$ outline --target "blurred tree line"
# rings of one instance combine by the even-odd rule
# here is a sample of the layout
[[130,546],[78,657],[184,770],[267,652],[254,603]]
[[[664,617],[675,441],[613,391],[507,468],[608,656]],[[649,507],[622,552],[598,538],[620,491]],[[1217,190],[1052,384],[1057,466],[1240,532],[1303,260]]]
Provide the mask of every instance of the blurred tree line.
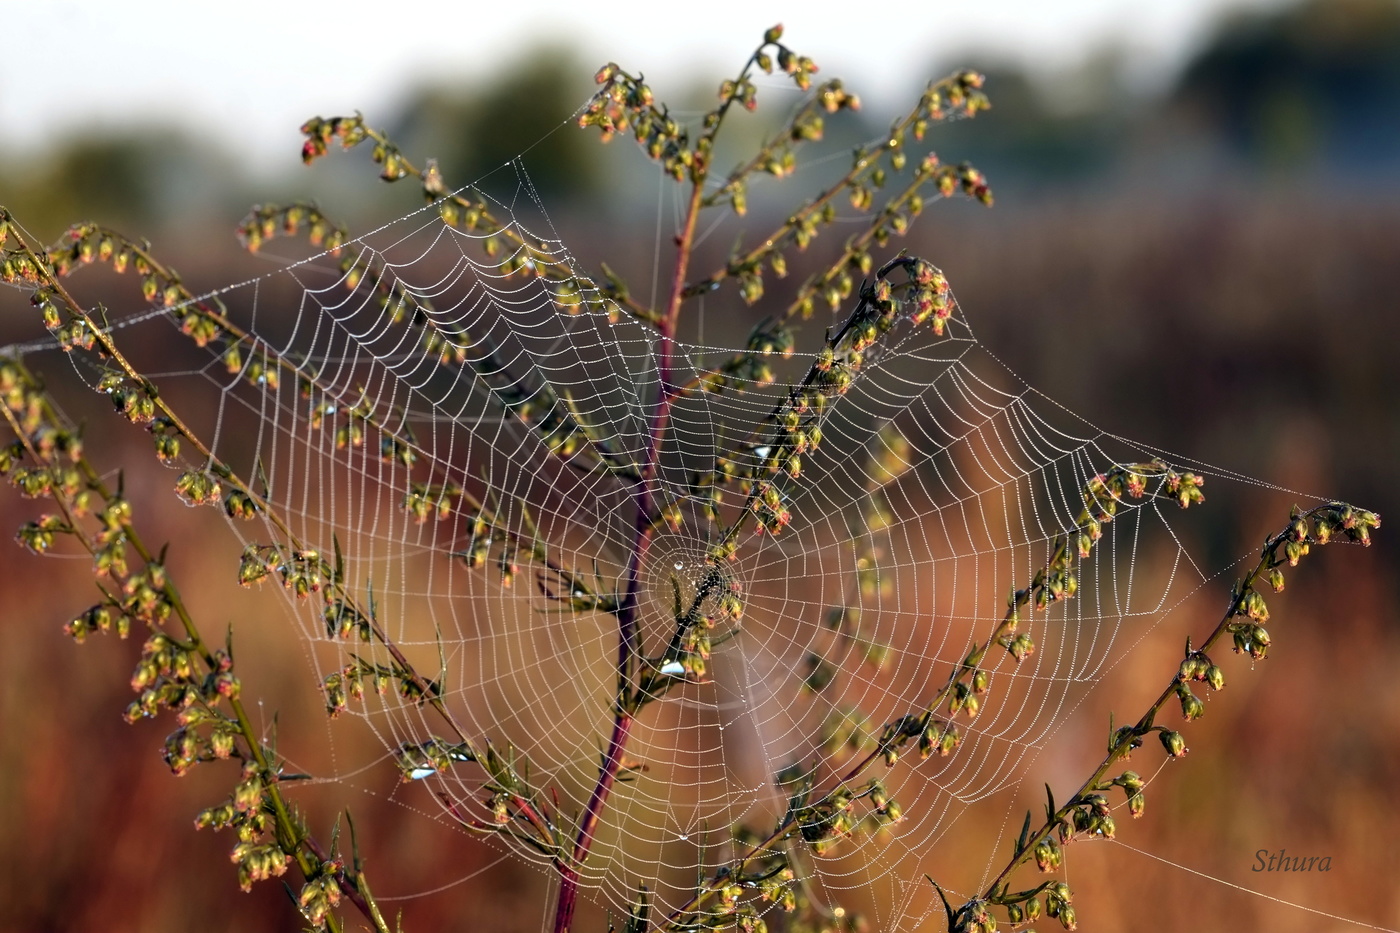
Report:
[[[1263,178],[1309,176],[1343,184],[1392,187],[1400,172],[1400,4],[1395,0],[1310,0],[1287,8],[1229,14],[1166,92],[1147,98],[1126,88],[1122,72],[1124,53],[1108,49],[1086,62],[1079,73],[1042,80],[974,54],[958,62],[987,72],[996,110],[987,118],[940,130],[937,146],[974,162],[996,180],[1004,204],[1065,184],[1098,190],[1202,184],[1225,174]],[[193,129],[165,126],[138,132],[103,132],[71,138],[28,160],[0,150],[0,191],[3,201],[34,228],[53,235],[74,220],[90,218],[149,235],[167,228],[225,220],[253,201],[312,194],[330,203],[354,205],[351,222],[403,207],[385,190],[366,197],[362,166],[335,166],[311,174],[288,171],[278,178],[249,178],[213,140],[196,137]],[[569,131],[568,115],[590,90],[592,66],[563,48],[532,49],[483,84],[438,83],[412,90],[395,114],[370,115],[412,154],[437,158],[448,182],[460,185],[509,168],[508,159],[525,152],[531,181],[549,206],[562,211],[634,205],[626,159],[609,158],[585,135]],[[883,125],[886,116],[869,108],[854,123],[831,128],[838,142],[860,140]]]

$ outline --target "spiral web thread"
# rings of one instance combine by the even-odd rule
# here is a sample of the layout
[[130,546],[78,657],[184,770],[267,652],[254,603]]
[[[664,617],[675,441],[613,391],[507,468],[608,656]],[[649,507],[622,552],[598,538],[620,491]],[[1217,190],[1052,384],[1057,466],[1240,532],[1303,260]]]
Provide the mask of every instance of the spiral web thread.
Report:
[[[504,271],[519,255],[486,256],[481,240],[419,210],[341,249],[383,269],[383,281],[432,304],[429,319],[395,321],[368,286],[350,287],[335,258],[320,255],[215,293],[250,334],[235,365],[213,349],[195,368],[147,372],[213,440],[214,456],[266,497],[294,537],[266,520],[230,524],[251,553],[263,553],[273,585],[289,562],[342,555],[345,589],[425,677],[434,679],[454,724],[479,747],[512,748],[532,787],[557,794],[563,821],[583,810],[611,724],[618,623],[606,612],[571,612],[539,591],[541,578],[560,596],[559,580],[508,542],[547,542],[546,558],[603,593],[620,591],[634,535],[630,480],[601,464],[642,464],[658,387],[656,332],[592,295],[562,294],[559,282]],[[1075,524],[1086,483],[1116,463],[1147,461],[1159,453],[1102,433],[1019,382],[979,345],[960,309],[942,337],[904,322],[882,338],[848,392],[826,410],[821,448],[805,456],[802,476],[778,482],[792,523],[777,536],[745,531],[724,580],[743,596],[743,621],[717,631],[704,675],[686,675],[640,714],[627,757],[642,766],[612,793],[581,882],[601,902],[624,906],[641,878],[653,887],[657,912],[680,906],[693,883],[743,851],[730,835],[737,825],[766,837],[787,800],[774,775],[795,766],[828,787],[888,721],[922,710],[975,639],[984,641],[1005,612],[1007,592],[1025,586]],[[1004,846],[998,838],[963,840],[955,829],[969,807],[990,802],[1005,818],[1019,781],[1096,681],[1151,627],[1208,579],[1183,548],[1175,503],[1149,495],[1125,504],[1079,572],[1079,595],[1025,618],[1038,650],[1019,664],[997,647],[987,660],[992,686],[954,753],[874,768],[906,813],[902,822],[847,838],[830,857],[795,856],[817,901],[862,903],[879,929],[911,929],[939,918],[923,874],[938,855],[963,871],[950,888],[971,895]],[[695,595],[715,532],[689,482],[724,447],[743,443],[763,457],[763,421],[805,371],[817,340],[808,338],[790,359],[770,358],[776,381],[744,392],[690,393],[676,404],[660,470],[660,500],[678,505],[679,527],[658,529],[644,572],[640,619],[644,656],[672,672],[665,650],[677,600]],[[368,684],[362,700],[351,700],[331,734],[356,719],[376,734],[385,754],[374,761],[343,761],[317,778],[378,789],[406,777],[392,794],[414,810],[491,820],[478,765],[454,759],[434,770],[395,765],[398,750],[453,734],[432,706]],[[380,641],[345,640],[327,628],[325,599],[287,591],[287,606],[323,682],[353,662],[389,670],[396,661]],[[703,380],[744,348],[737,330],[730,345],[678,338],[679,381]],[[114,323],[120,345],[181,343],[165,330],[179,315],[145,312]],[[468,566],[476,501],[506,533],[476,570]],[[557,456],[559,414],[587,427],[570,456]],[[571,261],[544,221],[527,237],[555,251],[532,260]],[[539,851],[493,836],[520,858],[546,863]],[[272,376],[271,359],[293,361],[301,377]],[[744,498],[729,490],[720,523],[735,518]],[[536,204],[520,167],[520,201]],[[508,586],[500,567],[519,565]]]

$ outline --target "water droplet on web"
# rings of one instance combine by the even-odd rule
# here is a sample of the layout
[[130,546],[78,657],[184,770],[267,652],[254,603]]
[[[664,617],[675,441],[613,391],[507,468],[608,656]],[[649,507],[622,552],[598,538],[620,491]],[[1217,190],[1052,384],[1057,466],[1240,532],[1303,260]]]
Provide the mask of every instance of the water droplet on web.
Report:
[[678,836],[679,841],[684,841],[688,840],[688,835],[683,833]]
[[684,568],[684,564],[681,562],[677,562],[673,565],[675,570],[679,571]]

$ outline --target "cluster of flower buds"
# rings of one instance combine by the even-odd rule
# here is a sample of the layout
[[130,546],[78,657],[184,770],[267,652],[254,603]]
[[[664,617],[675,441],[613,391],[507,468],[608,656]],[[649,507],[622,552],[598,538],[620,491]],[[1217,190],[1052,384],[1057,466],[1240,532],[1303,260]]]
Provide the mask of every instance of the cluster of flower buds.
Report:
[[32,283],[42,281],[47,270],[44,258],[36,263],[27,253],[6,251],[0,254],[0,282],[8,284]]
[[255,517],[260,509],[258,503],[246,490],[233,486],[228,492],[224,499],[224,507],[225,513],[229,518],[247,521]]
[[[1201,488],[1205,481],[1203,477],[1187,472],[1178,472],[1159,459],[1144,463],[1114,465],[1108,472],[1093,477],[1086,485],[1082,495],[1085,507],[1077,522],[1088,539],[1089,546],[1099,538],[1101,524],[1110,522],[1117,512],[1119,504],[1125,495],[1141,499],[1148,491],[1148,481],[1155,479],[1160,481],[1156,493],[1175,500],[1183,508],[1203,502],[1204,498]],[[1087,556],[1085,540],[1080,539],[1081,556]]]
[[333,598],[334,584],[339,583],[339,573],[314,549],[285,549],[279,546],[250,544],[241,554],[238,580],[241,585],[246,586],[259,582],[276,572],[284,588],[292,590],[299,599],[324,590],[328,602]]
[[942,336],[953,311],[954,306],[946,277],[932,265],[924,261],[918,261],[911,273],[911,294],[909,300],[912,306],[909,319],[913,325],[918,326],[931,319],[934,335]]
[[1233,650],[1237,653],[1248,653],[1253,660],[1261,660],[1265,658],[1272,641],[1270,634],[1262,625],[1250,622],[1231,623],[1228,629],[1232,636],[1233,644]]
[[317,929],[323,928],[327,919],[340,902],[341,894],[338,880],[343,870],[343,865],[337,859],[322,862],[315,877],[308,881],[303,887],[297,899],[299,908],[308,922]]
[[190,470],[181,474],[175,486],[175,491],[187,505],[194,506],[209,504],[217,504],[222,501],[223,493],[222,485],[218,478],[204,470]]
[[338,117],[327,119],[313,117],[301,125],[300,131],[306,138],[302,150],[303,163],[309,164],[318,158],[325,155],[331,142],[338,141],[343,149],[347,150],[368,139],[367,128],[359,115],[352,117]]
[[442,484],[412,483],[403,500],[402,507],[419,523],[426,522],[431,516],[442,521],[450,516],[462,494],[461,487],[450,481]]
[[750,498],[750,508],[754,513],[756,522],[755,529],[760,532],[767,532],[776,536],[791,522],[791,514],[786,504],[786,499],[776,484],[764,480],[758,482]]
[[895,800],[890,797],[883,784],[877,780],[873,779],[867,785],[866,793],[878,821],[883,824],[896,823],[903,819],[902,806]]
[[1077,930],[1077,919],[1075,909],[1072,904],[1072,894],[1068,885],[1063,882],[1055,882],[1045,889],[1045,912],[1047,916],[1057,919],[1065,930],[1072,931]]
[[916,122],[913,129],[917,139],[922,139],[928,122],[945,120],[952,116],[972,117],[977,113],[990,107],[990,103],[982,89],[986,77],[976,72],[968,70],[930,84],[921,98],[919,105],[923,122]]
[[1178,681],[1182,684],[1193,681],[1207,683],[1213,691],[1221,689],[1225,683],[1223,670],[1217,665],[1203,652],[1190,650],[1188,645],[1188,651],[1178,670]]
[[1031,635],[1027,632],[1016,630],[1015,625],[1018,621],[1018,616],[1013,612],[1009,618],[1010,629],[998,636],[998,643],[1008,651],[1018,663],[1033,654],[1035,650],[1035,644]]
[[[15,361],[0,359],[0,401],[19,421],[23,430],[31,434],[45,425],[45,410],[44,397],[35,379]],[[7,472],[13,465],[23,448],[23,444],[18,440],[0,450],[0,464]]]
[[[581,451],[592,450],[606,457],[611,452],[607,444],[601,437],[595,435],[581,419],[569,397],[559,398],[545,382],[534,389],[518,381],[511,380],[493,392],[498,401],[523,423],[529,426],[550,452],[566,460]],[[481,372],[503,372],[503,368],[492,356],[473,365]]]
[[1033,895],[1022,902],[1009,904],[1007,908],[1008,920],[1014,927],[1027,923],[1032,923],[1039,919],[1042,914],[1043,907],[1039,897]]
[[121,609],[138,621],[158,626],[167,619],[173,610],[167,591],[166,575],[163,565],[153,562],[147,564],[142,572],[128,576],[122,584]]
[[27,498],[39,498],[51,496],[59,485],[56,481],[52,469],[45,467],[22,467],[16,466],[8,471],[10,482]]
[[467,546],[461,551],[453,552],[452,556],[462,559],[471,569],[479,569],[484,566],[495,543],[505,540],[505,536],[483,512],[478,512],[472,517],[470,525],[471,530]]
[[1100,785],[1100,789],[1106,790],[1115,786],[1122,788],[1126,796],[1130,815],[1135,819],[1141,817],[1145,808],[1145,797],[1143,791],[1146,782],[1134,771],[1129,770],[1124,772],[1105,785]]
[[[131,687],[139,696],[126,708],[125,717],[129,723],[154,717],[162,707],[182,712],[182,726],[198,725],[217,720],[211,713],[207,720],[185,715],[192,709],[212,710],[222,698],[236,698],[241,685],[232,671],[232,661],[226,652],[217,652],[212,669],[201,675],[193,652],[162,633],[156,632],[146,642],[131,678]],[[229,733],[219,740],[226,752],[218,754],[212,745],[202,747],[205,757],[193,754],[181,757],[182,766],[176,773],[182,773],[192,761],[225,756],[231,749],[226,743],[233,735]]]
[[1045,874],[1058,870],[1062,864],[1063,850],[1059,842],[1052,835],[1048,835],[1034,846],[1033,854],[1038,870]]
[[148,429],[152,435],[157,459],[162,463],[169,463],[177,459],[180,452],[182,431],[167,417],[162,415],[154,418],[149,425]]
[[712,631],[715,621],[713,617],[703,613],[698,613],[696,621],[685,630],[681,637],[679,662],[686,677],[693,679],[703,678],[707,669],[706,665],[712,654]]
[[419,780],[434,774],[446,772],[453,762],[467,762],[476,760],[476,752],[466,743],[450,743],[433,735],[428,741],[420,743],[403,743],[395,754],[395,759],[405,781]]
[[[1370,546],[1370,531],[1380,527],[1380,517],[1374,512],[1356,508],[1348,504],[1337,502],[1311,511],[1312,527],[1312,537],[1319,545],[1325,545],[1337,534],[1351,542]],[[1293,542],[1305,544],[1307,539],[1306,524],[1300,517],[1295,516],[1290,531]],[[1290,554],[1290,563],[1294,562]]]
[[918,745],[920,758],[925,759],[935,752],[941,757],[947,757],[957,748],[961,740],[961,733],[955,724],[930,717],[929,722],[919,737]]
[[[215,714],[203,713],[205,719],[186,722],[187,715],[196,711],[204,712],[198,707],[190,707],[181,713],[181,726],[168,736],[162,750],[163,759],[174,775],[181,776],[188,772],[195,764],[216,759],[227,759],[233,754],[239,730],[238,724]],[[201,735],[194,726],[205,722],[210,724],[207,735]]]
[[143,424],[152,421],[156,414],[155,391],[154,386],[143,380],[139,382],[128,377],[126,373],[114,370],[104,373],[98,380],[96,390],[109,396],[117,410],[134,423]]
[[34,290],[30,297],[30,303],[40,310],[42,321],[44,325],[56,339],[62,349],[69,351],[76,348],[91,349],[95,340],[95,335],[92,329],[82,317],[71,314],[66,316],[61,313],[53,291],[50,287],[41,287]]
[[772,873],[765,874],[755,885],[761,900],[774,903],[785,912],[791,913],[797,906],[797,898],[792,883],[795,879],[795,872],[785,864],[784,867]]
[[233,826],[239,839],[230,854],[230,861],[237,865],[240,887],[245,891],[250,890],[252,883],[283,874],[292,857],[272,841],[266,841],[271,830],[272,818],[262,805],[268,790],[256,762],[249,760],[244,763],[242,775],[232,794],[224,803],[206,808],[197,815],[194,824],[196,829],[211,828],[216,831]]
[[89,634],[116,632],[119,638],[125,639],[130,634],[131,620],[116,604],[105,602],[91,607],[65,624],[64,629],[76,642],[82,643]]
[[[122,273],[130,265],[142,279],[142,293],[145,300],[172,309],[179,321],[181,331],[201,347],[227,337],[223,327],[224,310],[217,298],[210,304],[196,300],[173,270],[161,265],[151,257],[149,242],[135,243],[110,230],[91,223],[72,226],[66,234],[68,246],[56,255],[54,273],[60,276],[67,275],[75,264],[86,264],[95,260],[110,263],[115,272]],[[65,325],[58,325],[55,312],[56,334],[67,350],[78,346],[89,350],[95,342],[91,324],[77,314]]]
[[996,920],[991,911],[991,905],[988,901],[978,898],[970,901],[959,910],[953,922],[950,926],[950,933],[995,933],[998,927]]
[[793,815],[802,838],[810,845],[814,854],[820,856],[829,854],[837,842],[851,833],[858,824],[853,812],[855,795],[842,786],[818,802],[798,809]]
[[357,658],[339,671],[333,672],[323,680],[322,687],[326,697],[327,712],[333,719],[346,709],[350,700],[360,701],[364,696],[366,681],[379,696],[387,695],[391,685],[397,683],[399,695],[408,701],[420,704],[437,695],[440,689],[436,682],[423,680],[411,670],[398,664],[382,665]]
[[72,526],[60,516],[46,513],[37,520],[26,523],[19,528],[16,534],[16,540],[23,546],[35,554],[45,554],[54,546],[56,535],[72,533]]
[[236,227],[236,234],[247,251],[255,252],[266,242],[279,235],[295,236],[302,227],[306,228],[308,241],[314,246],[323,247],[333,254],[346,242],[348,235],[346,228],[329,220],[315,204],[299,202],[284,206],[273,204],[255,205]]
[[240,888],[245,892],[250,891],[253,883],[284,874],[292,858],[275,843],[251,842],[239,842],[230,853],[230,861],[236,864]]
[[317,550],[307,548],[288,552],[277,569],[284,587],[291,590],[297,597],[302,598],[327,588],[327,597],[331,596],[329,586],[337,581],[337,573]]
[[630,129],[639,144],[651,159],[660,163],[665,171],[678,181],[687,177],[695,164],[695,151],[690,148],[688,132],[663,109],[656,108],[651,90],[639,78],[633,76],[610,62],[596,73],[595,79],[601,87],[591,100],[577,122],[580,127],[598,126],[605,141]]
[[331,596],[329,592],[323,618],[328,636],[335,639],[346,640],[357,637],[359,641],[367,643],[371,640],[373,629],[373,621],[353,605],[340,598]]

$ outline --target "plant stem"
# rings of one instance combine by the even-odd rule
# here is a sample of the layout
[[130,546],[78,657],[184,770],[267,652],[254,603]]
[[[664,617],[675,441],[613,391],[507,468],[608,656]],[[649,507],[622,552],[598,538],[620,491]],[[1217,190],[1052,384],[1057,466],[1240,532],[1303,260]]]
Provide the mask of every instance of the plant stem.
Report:
[[561,870],[561,884],[554,922],[554,933],[567,933],[571,928],[577,896],[580,872],[593,843],[595,831],[612,788],[623,765],[626,747],[634,718],[631,699],[635,694],[636,665],[641,655],[638,620],[642,574],[655,525],[653,520],[658,470],[673,401],[680,391],[674,378],[675,358],[674,337],[682,303],[686,276],[702,201],[704,169],[698,169],[682,230],[676,241],[676,259],[666,311],[657,325],[657,359],[659,393],[649,428],[649,448],[634,498],[636,506],[633,542],[626,571],[627,591],[617,610],[618,626],[617,694],[614,701],[613,726],[603,764],[583,815],[569,866]]
[[[293,857],[304,877],[310,882],[320,874],[320,866],[327,860],[321,848],[293,816],[277,786],[278,773],[266,755],[258,735],[239,697],[228,697],[228,702],[250,755],[264,778],[268,799],[273,812],[276,837],[281,850]],[[204,640],[173,581],[167,579],[162,592],[179,619],[187,639],[209,670],[218,669],[215,655]],[[82,531],[67,503],[55,492],[54,502],[63,514],[72,534],[86,551],[96,554],[97,547]],[[87,486],[109,504],[115,497],[88,461],[84,457],[77,462]],[[337,882],[342,891],[369,920],[377,910],[362,895],[353,882],[338,872]],[[0,408],[10,428],[36,462],[43,464],[48,462],[35,446],[8,408]],[[127,523],[123,529],[126,540],[147,566],[156,563],[158,558],[145,544],[134,527]],[[340,933],[342,921],[333,914],[328,914],[325,922],[330,933]],[[56,422],[52,408],[46,403],[47,414]],[[308,856],[308,851],[317,859],[313,862]],[[385,930],[381,923],[375,929]]]
[[[1117,761],[1127,757],[1135,740],[1151,731],[1156,716],[1174,694],[1181,678],[1176,674],[1156,700],[1139,719],[1131,732],[1126,733],[1113,744],[1100,764],[1073,795],[1028,838],[1024,846],[1001,870],[988,886],[983,897],[991,898],[1014,870],[1030,858],[1037,844],[1046,839],[1082,800],[1083,795],[1098,789],[1098,785]],[[1285,528],[1266,541],[1258,561],[1241,583],[1237,592],[1248,592],[1265,571],[1277,564],[1276,549],[1288,538],[1289,530]],[[1239,615],[1237,601],[1233,601],[1213,630],[1197,650],[1203,653],[1208,652],[1227,632],[1232,620]],[[1304,514],[1310,517],[1318,508]]]

